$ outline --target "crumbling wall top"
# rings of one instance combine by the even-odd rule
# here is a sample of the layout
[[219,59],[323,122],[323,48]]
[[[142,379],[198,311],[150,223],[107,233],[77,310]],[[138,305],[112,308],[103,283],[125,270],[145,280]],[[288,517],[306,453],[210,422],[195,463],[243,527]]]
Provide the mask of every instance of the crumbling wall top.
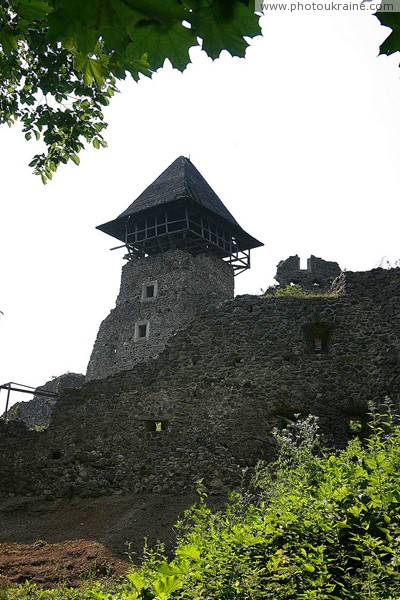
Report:
[[279,262],[277,266],[277,272],[275,278],[281,287],[293,284],[299,285],[306,290],[315,290],[316,288],[323,291],[329,290],[334,279],[340,275],[341,270],[337,262],[327,261],[312,255],[307,260],[307,269],[300,269],[300,259],[298,255],[294,255],[285,260]]
[[85,380],[85,375],[68,372],[46,382],[45,384],[37,388],[32,400],[17,402],[11,408],[8,414],[9,420],[21,420],[28,428],[41,427],[48,427],[54,406],[58,398],[41,396],[39,392],[44,391],[59,394],[62,390],[72,388],[80,388],[83,384]]

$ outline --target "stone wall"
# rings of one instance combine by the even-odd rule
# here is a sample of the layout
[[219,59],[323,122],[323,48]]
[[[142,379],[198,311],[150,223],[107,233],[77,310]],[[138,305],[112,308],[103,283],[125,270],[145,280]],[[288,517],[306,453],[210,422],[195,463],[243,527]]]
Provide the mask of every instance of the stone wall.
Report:
[[4,495],[21,494],[43,495],[49,498],[74,495],[89,496],[126,492],[172,493],[193,490],[201,477],[212,494],[225,491],[240,483],[243,468],[254,465],[259,458],[270,459],[275,455],[271,428],[282,425],[296,413],[318,415],[326,443],[341,447],[350,436],[349,423],[351,419],[360,420],[365,431],[369,401],[380,403],[389,395],[395,403],[400,400],[400,270],[377,269],[365,273],[344,273],[336,282],[339,297],[293,298],[242,296],[204,312],[169,340],[160,356],[125,372],[85,384],[80,390],[64,392],[56,405],[50,427],[44,432],[27,431],[20,423],[0,424],[0,489]]
[[318,290],[327,291],[336,277],[340,275],[341,270],[337,262],[327,261],[312,255],[307,260],[307,269],[300,269],[300,259],[298,255],[288,257],[290,258],[280,262],[277,266],[277,272],[275,278],[281,287],[293,284],[299,285],[305,290],[314,291]]
[[[35,393],[32,399],[28,401],[15,403],[10,409],[8,413],[8,419],[12,420],[18,419],[27,425],[28,428],[41,427],[48,427],[50,421],[54,406],[57,401],[57,397],[46,397],[39,394]],[[42,391],[51,392],[58,394],[64,389],[81,387],[85,380],[85,376],[81,374],[71,373],[66,373],[55,378],[38,387],[35,392]]]
[[[164,348],[167,341],[177,330],[185,326],[192,317],[209,306],[224,300],[233,298],[234,288],[233,270],[229,265],[220,259],[204,254],[193,256],[180,250],[174,250],[159,255],[142,258],[134,257],[123,267],[120,290],[115,307],[101,325],[88,366],[87,373],[88,380],[104,377],[114,373],[128,369],[155,356]],[[144,335],[140,337],[139,326],[142,326]],[[151,291],[153,295],[146,298],[146,291]]]

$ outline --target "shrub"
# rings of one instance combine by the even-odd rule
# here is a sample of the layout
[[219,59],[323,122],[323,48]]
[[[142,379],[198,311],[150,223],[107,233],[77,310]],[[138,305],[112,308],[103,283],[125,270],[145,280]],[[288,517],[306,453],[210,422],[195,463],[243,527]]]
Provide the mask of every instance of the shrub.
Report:
[[309,418],[276,434],[281,454],[274,465],[259,465],[251,488],[234,494],[223,511],[214,513],[207,507],[203,492],[197,505],[189,510],[180,526],[180,536],[173,560],[168,562],[163,555],[150,554],[140,570],[128,577],[127,590],[117,598],[166,600],[170,598],[267,599],[280,600],[299,599],[332,600],[352,598],[359,600],[393,600],[400,597],[400,533],[398,475],[400,464],[400,430],[390,412],[382,417],[374,416],[371,435],[363,446],[358,437],[350,441],[346,449],[336,454],[318,451],[317,424],[315,419]]

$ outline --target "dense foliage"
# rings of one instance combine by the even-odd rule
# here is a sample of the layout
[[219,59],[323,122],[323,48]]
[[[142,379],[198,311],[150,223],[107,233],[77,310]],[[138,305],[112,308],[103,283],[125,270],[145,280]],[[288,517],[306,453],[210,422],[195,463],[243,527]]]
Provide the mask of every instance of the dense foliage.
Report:
[[[79,165],[78,154],[87,142],[98,148],[107,145],[102,135],[106,125],[103,110],[116,90],[116,81],[124,79],[128,73],[137,80],[140,74],[150,76],[168,58],[174,67],[183,70],[189,62],[189,48],[200,43],[210,57],[216,58],[224,48],[233,55],[244,56],[248,43],[246,38],[257,36],[260,31],[254,0],[84,0],[2,0],[0,8],[0,124],[21,122],[26,139],[35,139],[44,142],[44,152],[36,155],[30,164],[45,184],[61,164],[71,160]],[[382,24],[393,29],[381,47],[381,53],[390,54],[400,50],[400,21],[398,12],[376,14]]]
[[[319,449],[316,418],[309,417],[276,434],[280,450],[279,458],[273,466],[260,465],[250,488],[233,495],[224,511],[213,513],[207,506],[203,494],[197,505],[188,511],[183,522],[179,524],[180,535],[173,559],[169,561],[161,552],[148,552],[141,570],[128,574],[126,585],[112,593],[104,591],[77,592],[76,598],[91,598],[95,600],[241,599],[302,600],[333,600],[342,599],[371,600],[400,600],[400,492],[398,488],[398,475],[400,467],[400,428],[390,411],[384,416],[372,414],[371,436],[364,443],[356,436],[342,452],[332,453]],[[27,598],[22,589],[9,599],[20,600]],[[62,598],[45,594],[36,598]]]
[[381,420],[375,416],[372,436],[364,446],[358,438],[353,439],[345,450],[337,454],[325,454],[317,451],[318,438],[315,434],[315,419],[309,417],[302,425],[295,425],[277,435],[282,453],[273,468],[261,466],[254,482],[255,490],[234,495],[224,512],[213,514],[203,501],[189,513],[172,562],[150,562],[137,574],[130,576],[134,598],[224,598],[319,599],[353,598],[358,600],[400,598],[400,526],[398,478],[400,463],[400,428],[390,414]]
[[141,74],[150,76],[168,58],[174,67],[183,70],[189,62],[189,48],[202,41],[202,48],[214,59],[226,48],[232,55],[243,56],[248,44],[244,36],[252,37],[260,33],[258,17],[254,12],[254,0],[84,0],[2,0],[0,8],[0,123],[12,124],[20,120],[26,139],[35,138],[43,141],[46,147],[45,152],[34,157],[31,165],[45,184],[60,164],[70,160],[79,164],[78,153],[87,141],[97,148],[105,145],[102,133],[105,127],[103,110],[116,90],[116,80],[125,78],[128,72],[137,80]]

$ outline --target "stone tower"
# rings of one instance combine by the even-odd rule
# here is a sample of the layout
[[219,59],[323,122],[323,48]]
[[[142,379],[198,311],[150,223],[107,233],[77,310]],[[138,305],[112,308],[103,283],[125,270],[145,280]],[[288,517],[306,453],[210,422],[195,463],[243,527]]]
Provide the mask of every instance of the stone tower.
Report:
[[189,159],[180,156],[117,218],[97,227],[102,231],[118,239],[127,250],[127,264],[123,266],[120,290],[115,307],[101,324],[88,366],[87,379],[98,379],[129,368],[156,355],[164,348],[167,341],[177,330],[187,324],[193,316],[212,304],[234,297],[234,275],[250,268],[250,249],[264,245],[244,231]]

